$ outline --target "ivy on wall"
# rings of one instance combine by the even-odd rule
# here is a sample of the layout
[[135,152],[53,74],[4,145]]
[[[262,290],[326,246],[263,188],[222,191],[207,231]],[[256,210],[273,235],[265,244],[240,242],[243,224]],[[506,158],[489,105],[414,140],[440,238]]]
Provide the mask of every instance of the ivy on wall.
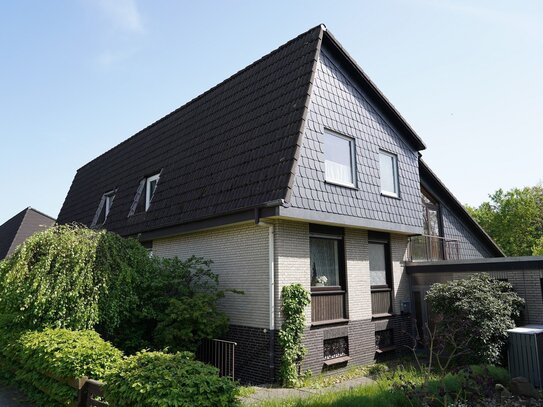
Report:
[[306,349],[302,343],[303,333],[305,325],[305,307],[310,304],[310,294],[301,284],[297,283],[282,287],[282,310],[284,317],[284,321],[279,332],[279,341],[282,351],[280,374],[282,384],[287,387],[295,387],[299,384],[300,368],[301,361],[306,353]]

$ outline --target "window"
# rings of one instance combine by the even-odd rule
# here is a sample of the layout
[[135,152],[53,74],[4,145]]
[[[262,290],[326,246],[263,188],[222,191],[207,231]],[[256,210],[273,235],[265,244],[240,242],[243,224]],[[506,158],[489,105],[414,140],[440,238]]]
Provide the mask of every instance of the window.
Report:
[[311,285],[315,287],[340,286],[339,269],[338,240],[332,239],[311,237],[310,240],[311,277]]
[[381,191],[383,194],[392,196],[399,197],[398,167],[397,162],[397,155],[380,150],[380,169]]
[[147,211],[149,208],[157,186],[160,177],[160,173],[155,175],[147,178],[146,181],[146,193],[145,210]]
[[327,181],[353,187],[355,182],[354,171],[354,142],[352,139],[327,132],[324,135],[325,176]]
[[340,338],[326,339],[323,342],[324,359],[327,360],[347,356],[349,355],[348,341],[348,337],[338,337]]
[[386,245],[382,243],[369,243],[369,255],[370,277],[370,283],[372,287],[388,287],[387,280],[386,253]]
[[103,225],[107,219],[111,209],[115,195],[116,190],[112,190],[103,194],[94,217],[90,226],[92,229],[98,225]]

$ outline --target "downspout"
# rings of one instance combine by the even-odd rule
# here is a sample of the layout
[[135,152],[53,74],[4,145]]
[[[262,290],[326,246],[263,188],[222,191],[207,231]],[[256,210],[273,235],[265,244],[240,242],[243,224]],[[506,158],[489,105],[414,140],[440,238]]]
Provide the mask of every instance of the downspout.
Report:
[[257,213],[255,220],[255,225],[263,227],[268,227],[268,269],[269,311],[269,357],[270,379],[273,381],[275,377],[275,265],[274,261],[275,253],[274,236],[275,232],[273,224],[267,223],[260,220]]

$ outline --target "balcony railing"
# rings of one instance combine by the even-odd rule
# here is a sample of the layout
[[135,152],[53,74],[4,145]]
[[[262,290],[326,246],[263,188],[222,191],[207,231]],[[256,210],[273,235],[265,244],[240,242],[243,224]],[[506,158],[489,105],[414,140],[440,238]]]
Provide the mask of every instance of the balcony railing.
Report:
[[340,289],[331,291],[325,290],[312,291],[311,298],[312,323],[330,323],[345,320],[345,291]]
[[408,244],[408,261],[426,261],[449,260],[456,260],[460,259],[459,250],[459,240],[446,239],[438,236],[419,235],[410,237]]

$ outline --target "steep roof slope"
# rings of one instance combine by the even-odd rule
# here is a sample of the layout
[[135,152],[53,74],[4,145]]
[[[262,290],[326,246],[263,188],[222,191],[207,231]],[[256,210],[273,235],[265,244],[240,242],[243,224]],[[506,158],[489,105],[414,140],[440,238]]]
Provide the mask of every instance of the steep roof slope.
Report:
[[55,223],[56,220],[30,207],[28,207],[11,218],[0,226],[0,260],[12,253],[16,248],[30,236],[36,232],[51,226]]
[[[323,26],[317,26],[285,44],[279,48],[97,158],[78,170],[59,215],[59,223],[78,222],[90,225],[103,193],[117,188],[115,199],[106,223],[107,228],[125,235],[161,228],[278,201],[285,199],[292,185],[294,169],[302,134],[304,114],[308,100],[312,74],[323,32]],[[141,211],[127,218],[141,179],[159,172],[161,176],[149,212]]]

